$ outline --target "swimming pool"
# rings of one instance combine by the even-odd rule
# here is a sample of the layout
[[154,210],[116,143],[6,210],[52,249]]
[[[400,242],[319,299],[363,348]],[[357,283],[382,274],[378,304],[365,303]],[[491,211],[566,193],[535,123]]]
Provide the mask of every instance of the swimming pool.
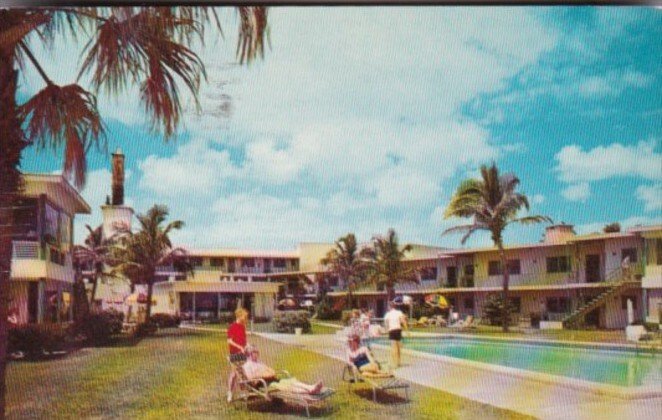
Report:
[[[541,342],[531,342],[524,340],[510,341],[485,338],[469,338],[454,336],[427,338],[417,337],[403,339],[403,348],[412,350],[460,359],[560,376],[622,387],[633,387],[662,388],[662,354],[653,352],[635,351],[622,348],[612,348],[597,346],[580,346]],[[387,340],[378,340],[379,344],[388,344]]]

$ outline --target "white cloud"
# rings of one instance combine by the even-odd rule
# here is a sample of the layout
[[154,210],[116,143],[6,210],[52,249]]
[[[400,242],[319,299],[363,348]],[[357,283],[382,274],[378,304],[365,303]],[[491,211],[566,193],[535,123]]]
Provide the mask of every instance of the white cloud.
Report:
[[545,203],[546,198],[544,195],[540,194],[534,194],[530,199],[531,204],[542,204],[544,201]]
[[641,185],[636,189],[635,194],[638,199],[644,202],[644,211],[648,212],[652,212],[662,210],[662,183],[658,183],[651,185]]
[[611,71],[603,75],[595,76],[591,76],[579,81],[576,88],[581,96],[588,97],[592,97],[599,98],[605,96],[615,96],[620,94],[628,88],[642,88],[649,85],[653,81],[653,77],[636,71],[629,71],[621,72]]
[[635,145],[624,145],[619,142],[604,146],[599,146],[587,151],[583,150],[581,146],[571,145],[563,147],[555,156],[557,163],[555,169],[558,173],[560,180],[570,183],[595,181],[618,177],[632,176],[650,180],[662,180],[662,154],[655,152],[657,140],[653,138],[649,141],[641,141]]
[[561,193],[563,197],[570,201],[585,201],[590,195],[590,188],[588,183],[584,182],[572,185],[565,188]]

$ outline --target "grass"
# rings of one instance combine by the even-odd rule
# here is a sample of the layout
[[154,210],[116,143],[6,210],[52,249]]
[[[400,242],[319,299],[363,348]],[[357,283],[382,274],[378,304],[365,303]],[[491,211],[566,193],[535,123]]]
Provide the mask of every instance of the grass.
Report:
[[[136,346],[82,349],[63,359],[38,362],[13,362],[8,365],[7,418],[162,418],[169,417],[267,419],[277,415],[282,418],[299,418],[304,411],[292,406],[258,403],[249,406],[248,411],[240,404],[229,405],[224,401],[225,383],[228,372],[225,360],[228,348],[218,333],[180,330],[163,330],[157,336],[142,340]],[[369,389],[360,384],[350,389],[339,380],[343,364],[325,356],[253,336],[250,340],[261,349],[262,358],[273,367],[288,369],[293,375],[304,381],[311,382],[323,377],[326,385],[336,388],[338,392],[332,398],[333,411],[327,415],[332,418],[414,418],[418,419],[493,418],[527,418],[519,414],[475,402],[436,390],[412,385],[412,402],[406,403],[396,398],[380,397],[380,403],[372,402]],[[312,416],[327,416],[323,411],[311,411]]]

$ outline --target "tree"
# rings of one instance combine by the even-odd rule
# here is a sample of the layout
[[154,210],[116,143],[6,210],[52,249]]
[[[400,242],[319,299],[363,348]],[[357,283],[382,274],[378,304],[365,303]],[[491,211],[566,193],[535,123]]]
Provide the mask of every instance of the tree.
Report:
[[[444,215],[446,219],[452,217],[471,218],[473,223],[453,227],[445,230],[442,235],[453,233],[465,233],[460,242],[464,244],[473,233],[481,230],[490,232],[491,238],[499,253],[501,270],[503,277],[503,287],[502,296],[504,302],[509,302],[508,294],[510,269],[507,263],[503,240],[503,233],[506,227],[514,223],[527,224],[546,222],[552,223],[551,219],[546,216],[534,215],[519,217],[519,213],[523,208],[529,211],[529,203],[526,195],[515,192],[521,181],[512,173],[500,174],[494,162],[491,167],[481,166],[481,179],[468,179],[462,182],[456,191],[446,209]],[[503,305],[504,311],[502,318],[503,331],[508,332],[508,305]]]
[[[140,88],[140,99],[151,119],[153,129],[160,129],[168,140],[174,135],[180,121],[181,106],[178,84],[182,83],[192,94],[196,104],[200,80],[205,77],[204,65],[190,46],[197,41],[203,42],[206,25],[214,24],[221,31],[215,9],[200,7],[129,7],[95,8],[45,7],[36,9],[21,8],[0,10],[0,134],[0,254],[0,367],[0,419],[5,417],[5,376],[7,341],[7,307],[13,231],[12,207],[20,195],[22,186],[19,168],[23,150],[30,145],[58,150],[64,146],[63,173],[79,187],[85,183],[86,153],[92,146],[104,144],[104,128],[97,106],[96,92],[102,89],[116,96],[132,85]],[[35,43],[51,44],[57,35],[73,39],[88,38],[79,76],[91,74],[91,90],[84,89],[78,82],[60,86],[50,79],[31,50]],[[238,8],[240,20],[237,57],[241,63],[247,63],[264,54],[265,35],[267,28],[267,8],[242,6]],[[44,88],[19,106],[16,101],[18,76],[28,65],[33,66],[44,81]]]
[[368,248],[368,267],[366,279],[376,285],[378,289],[384,288],[387,292],[387,301],[393,301],[395,293],[395,287],[398,283],[413,282],[418,282],[418,271],[412,267],[407,267],[404,261],[406,254],[412,250],[412,246],[408,244],[400,248],[398,237],[394,229],[389,229],[385,236],[377,235],[372,238],[372,248]]
[[340,280],[347,289],[347,309],[352,309],[353,305],[353,294],[357,285],[364,277],[367,266],[364,258],[365,254],[359,247],[355,236],[352,232],[336,240],[334,246],[320,262],[328,268],[327,274],[335,277]]
[[614,222],[604,226],[603,231],[605,233],[617,233],[621,231],[621,227],[619,222]]
[[140,284],[147,285],[146,322],[150,320],[153,295],[153,288],[157,267],[172,264],[177,264],[179,269],[191,272],[191,266],[188,262],[188,256],[184,248],[173,248],[169,235],[172,231],[181,229],[185,223],[177,219],[163,226],[169,214],[166,206],[155,205],[145,213],[137,216],[140,228],[136,233],[125,231],[118,236],[117,244],[111,247],[112,267],[111,273],[123,275],[135,285]]
[[[93,306],[96,299],[96,293],[99,281],[104,274],[105,266],[109,261],[110,252],[110,247],[112,244],[112,239],[103,237],[103,230],[101,225],[94,229],[87,225],[88,235],[85,240],[83,245],[76,246],[74,250],[74,261],[81,267],[88,268],[92,273],[92,280],[93,284],[90,298],[90,302]],[[82,276],[80,280],[82,283]]]

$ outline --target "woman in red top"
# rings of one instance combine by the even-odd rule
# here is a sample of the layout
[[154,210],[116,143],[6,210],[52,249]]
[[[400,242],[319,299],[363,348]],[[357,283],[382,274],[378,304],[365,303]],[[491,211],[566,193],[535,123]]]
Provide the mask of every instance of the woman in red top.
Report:
[[[245,349],[247,345],[246,330],[246,326],[248,319],[248,311],[242,308],[238,308],[235,312],[236,321],[230,325],[227,331],[227,341],[229,346],[230,360],[233,363],[246,361]],[[233,397],[233,391],[237,377],[236,372],[232,368],[228,382],[228,387],[227,398],[228,402],[231,402]]]

